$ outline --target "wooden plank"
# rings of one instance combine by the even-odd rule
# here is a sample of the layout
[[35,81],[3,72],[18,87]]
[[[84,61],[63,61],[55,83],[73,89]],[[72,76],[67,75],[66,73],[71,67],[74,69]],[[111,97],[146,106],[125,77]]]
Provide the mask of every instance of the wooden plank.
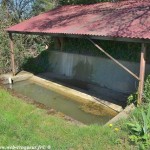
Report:
[[123,65],[117,60],[110,55],[103,49],[93,41],[92,40],[88,38],[89,41],[102,52],[108,57],[112,60],[117,64],[131,75],[138,80],[139,80],[139,77],[131,71],[129,69]]
[[60,47],[61,51],[63,51],[64,45],[64,37],[59,37],[59,38],[61,45],[61,49]]
[[14,49],[14,45],[13,40],[12,33],[9,33],[10,43],[10,49],[11,55],[11,59],[12,73],[14,77],[16,73],[15,68],[15,62]]
[[139,82],[138,97],[138,104],[141,104],[142,102],[143,95],[144,83],[145,72],[146,58],[145,60],[146,56],[146,44],[143,43],[142,45],[141,54],[140,69],[140,78],[139,76],[140,80]]
[[54,43],[55,49],[60,50],[61,49],[61,45],[60,41],[58,37],[54,37]]

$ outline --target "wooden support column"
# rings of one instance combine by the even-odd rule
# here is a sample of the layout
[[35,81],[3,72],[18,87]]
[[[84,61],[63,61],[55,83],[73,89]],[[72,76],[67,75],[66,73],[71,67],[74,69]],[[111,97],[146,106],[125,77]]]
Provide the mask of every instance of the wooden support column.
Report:
[[61,45],[60,41],[58,37],[54,37],[54,39],[55,49],[60,50],[61,46]]
[[59,37],[61,48],[60,46],[61,50],[62,51],[63,51],[64,45],[64,38],[63,37]]
[[10,49],[11,55],[11,59],[12,73],[14,77],[16,73],[15,68],[15,63],[14,50],[14,45],[13,40],[12,33],[9,33],[10,43]]
[[62,37],[56,37],[55,40],[55,48],[59,50],[63,51],[64,45],[64,38]]
[[138,95],[138,104],[141,104],[142,102],[143,95],[144,83],[145,72],[146,58],[146,44],[142,43],[141,55],[140,66],[140,74],[139,78],[140,78],[139,84]]

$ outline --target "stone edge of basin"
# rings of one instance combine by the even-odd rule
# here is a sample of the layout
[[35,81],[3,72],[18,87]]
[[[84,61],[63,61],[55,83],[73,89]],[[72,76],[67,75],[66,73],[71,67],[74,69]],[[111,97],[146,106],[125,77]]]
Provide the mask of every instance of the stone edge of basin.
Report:
[[57,93],[64,95],[65,97],[67,92],[68,96],[69,97],[73,99],[77,99],[76,100],[81,102],[81,100],[84,101],[85,99],[86,103],[88,101],[95,102],[95,103],[103,105],[103,106],[108,108],[117,113],[119,112],[119,113],[124,109],[120,106],[109,102],[107,102],[103,100],[98,99],[92,96],[81,92],[74,89],[72,89],[68,87],[66,87],[60,84],[50,81],[47,80],[39,77],[37,76],[32,76],[30,79],[30,81],[36,82],[38,84],[45,87],[50,89],[55,92],[59,92]]
[[133,103],[129,105],[128,105],[125,109],[113,118],[105,124],[105,126],[111,124],[112,124],[122,119],[127,119],[132,111],[135,109],[135,105]]
[[12,75],[12,73],[9,73],[0,75],[0,81],[1,79],[3,84],[8,84],[9,83],[9,79],[10,77],[12,81],[13,80],[14,83],[20,81],[26,80],[32,77],[33,76],[35,76],[33,74],[26,71],[22,71],[20,72],[15,76]]

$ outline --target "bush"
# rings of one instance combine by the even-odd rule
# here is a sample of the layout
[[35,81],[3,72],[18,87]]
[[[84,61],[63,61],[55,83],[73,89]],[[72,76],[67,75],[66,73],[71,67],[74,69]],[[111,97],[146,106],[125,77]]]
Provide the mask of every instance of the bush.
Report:
[[[146,103],[150,103],[150,75],[148,75],[145,82],[144,87],[144,91],[143,96],[145,104]],[[131,94],[127,99],[127,104],[130,105],[132,103],[137,104],[138,94],[138,92]]]
[[133,115],[130,119],[130,122],[128,123],[127,124],[130,136],[129,137],[130,141],[136,144],[137,145],[139,145],[140,149],[146,149],[150,148],[150,104],[147,106],[142,106],[141,108],[137,108]]
[[138,92],[131,94],[127,99],[127,105],[130,105],[132,103],[137,104],[138,94]]
[[27,71],[31,72],[35,74],[42,73],[42,72],[46,72],[49,67],[49,59],[48,61],[49,53],[48,55],[49,51],[47,50],[43,51],[42,51],[40,55],[37,55],[39,56],[35,58],[31,57],[27,58],[25,62],[24,60],[24,64],[22,66],[23,69]]
[[[129,137],[130,141],[137,145],[139,145],[139,148],[144,150],[146,149],[150,149],[150,76],[149,74],[145,82],[144,87],[144,101],[143,105],[136,109],[132,115],[128,123],[127,122],[128,130],[130,135]],[[137,93],[133,94],[128,97],[128,103],[134,102],[137,101]]]
[[[140,58],[141,44],[137,43],[122,42],[116,41],[97,40],[94,40],[95,42],[105,50],[112,56],[116,59],[122,60],[135,62],[139,62]],[[69,52],[72,53],[76,53],[88,55],[98,56],[103,57],[108,57],[104,54],[98,49],[90,42],[86,39],[74,38],[65,38],[64,42],[64,46],[63,51]],[[149,58],[150,58],[149,54],[148,57]]]
[[150,103],[150,76],[149,74],[145,82],[144,91],[144,100],[146,103]]

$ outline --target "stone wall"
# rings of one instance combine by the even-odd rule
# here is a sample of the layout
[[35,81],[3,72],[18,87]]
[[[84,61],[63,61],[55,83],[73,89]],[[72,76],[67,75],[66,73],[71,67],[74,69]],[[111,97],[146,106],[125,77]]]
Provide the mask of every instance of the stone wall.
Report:
[[[129,93],[134,92],[137,90],[138,84],[137,80],[119,66],[112,61],[112,60],[105,58],[76,54],[69,53],[56,51],[50,51],[49,54],[49,65],[50,63],[49,71],[53,72],[54,73],[66,76],[72,78],[92,83],[95,83],[103,87],[108,87],[106,88],[112,89],[119,92]],[[124,61],[119,61],[137,75],[139,75],[139,63],[130,62]],[[150,65],[146,65],[146,74],[150,73]]]

